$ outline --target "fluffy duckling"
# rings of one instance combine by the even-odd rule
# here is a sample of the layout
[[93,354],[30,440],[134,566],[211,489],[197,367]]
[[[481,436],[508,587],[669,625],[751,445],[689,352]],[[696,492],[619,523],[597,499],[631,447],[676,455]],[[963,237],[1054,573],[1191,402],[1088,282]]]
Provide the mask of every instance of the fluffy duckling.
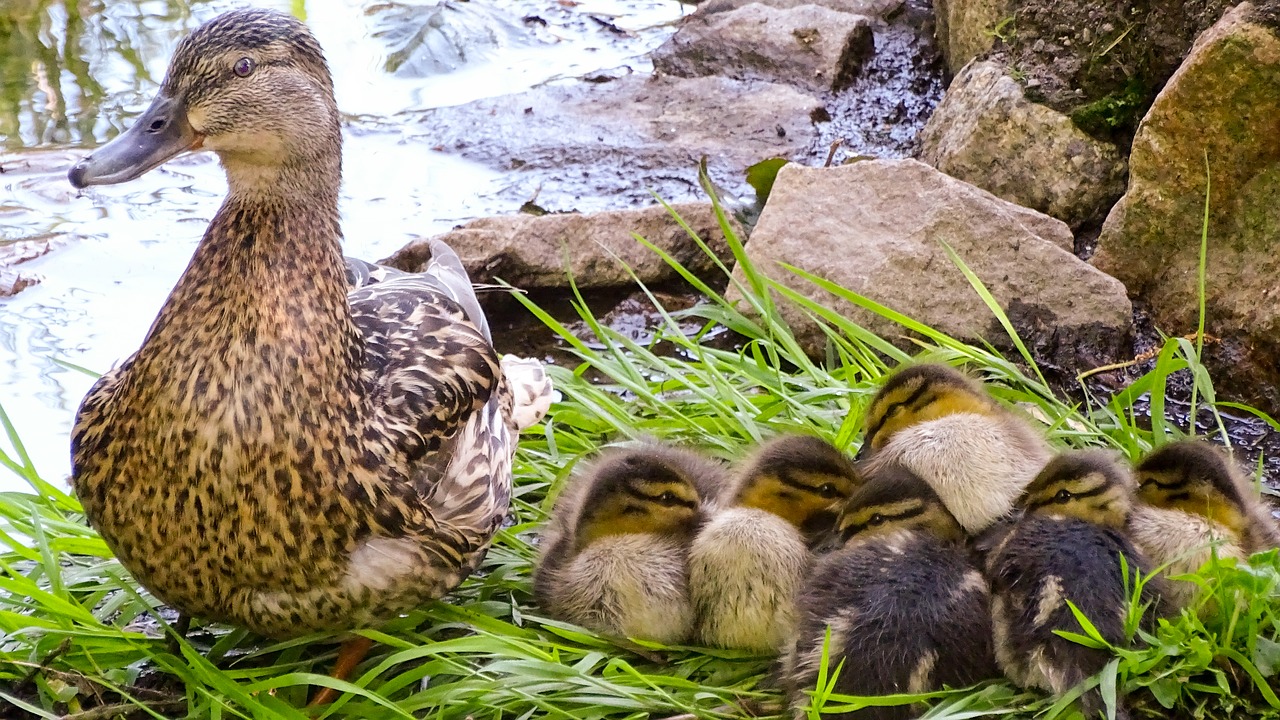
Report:
[[[1225,452],[1207,442],[1183,441],[1164,446],[1145,457],[1137,466],[1139,502],[1130,520],[1130,532],[1136,544],[1154,564],[1167,565],[1165,574],[1173,576],[1195,572],[1215,555],[1243,560],[1253,553],[1280,546],[1280,535],[1267,507],[1245,478],[1238,472]],[[1168,586],[1171,601],[1183,607],[1193,601],[1200,589],[1194,582],[1171,581]]]
[[862,453],[867,459],[869,472],[883,464],[901,464],[927,480],[968,533],[974,536],[1008,515],[1020,494],[1053,454],[1044,437],[1022,419],[996,402],[981,385],[953,368],[938,364],[922,364],[904,368],[889,379],[872,401],[865,420],[865,437]]
[[[1129,597],[1118,556],[1124,555],[1131,578],[1148,572],[1147,563],[1124,534],[1134,499],[1131,474],[1108,451],[1069,451],[1050,462],[1027,489],[1019,504],[1025,512],[987,557],[987,570],[993,593],[993,619],[996,659],[1007,676],[1021,687],[1037,687],[1060,695],[1103,669],[1111,655],[1105,651],[1080,645],[1055,634],[1055,630],[1083,632],[1066,602],[1074,603],[1109,643],[1124,644]],[[1103,708],[1100,694],[1095,689],[1080,699],[1086,717],[1094,719]],[[1159,588],[1150,580],[1144,587],[1144,596],[1150,601]]]
[[688,594],[688,545],[703,518],[701,488],[713,488],[721,483],[722,466],[698,453],[674,447],[649,443],[633,448],[607,450],[573,481],[557,501],[542,542],[533,585],[535,601],[551,615],[604,633],[673,644],[689,639],[694,617]]
[[837,509],[860,482],[848,457],[824,440],[809,436],[785,435],[764,444],[744,466],[720,503],[724,504],[698,533],[690,548],[690,590],[702,642],[712,646],[752,650],[764,653],[776,653],[790,636],[794,622],[794,596],[811,564],[812,546],[826,538],[834,526]]
[[[788,650],[783,673],[793,707],[798,712],[808,702],[804,692],[815,687],[828,627],[831,633],[828,654],[829,673],[843,662],[833,690],[854,696],[928,692],[945,686],[962,687],[1000,675],[993,654],[989,587],[965,547],[965,531],[926,482],[901,466],[885,466],[850,498],[840,518],[842,547],[818,561],[797,600],[799,616],[795,644]],[[871,707],[845,714],[823,714],[827,718],[895,720],[916,715],[910,706]]]

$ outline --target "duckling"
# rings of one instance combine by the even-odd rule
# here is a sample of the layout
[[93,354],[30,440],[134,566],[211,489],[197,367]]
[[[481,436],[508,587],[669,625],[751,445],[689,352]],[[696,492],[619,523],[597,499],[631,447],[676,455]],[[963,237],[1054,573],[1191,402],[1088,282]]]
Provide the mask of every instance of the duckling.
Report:
[[1022,491],[1053,454],[1045,438],[1021,418],[997,403],[980,385],[951,367],[939,364],[921,364],[905,368],[891,377],[874,398],[865,417],[865,438],[861,453],[866,459],[869,472],[884,464],[902,464],[928,481],[968,533],[975,536],[1009,514]]
[[688,592],[688,545],[703,518],[701,488],[713,488],[722,482],[723,466],[692,451],[648,442],[636,448],[618,448],[607,451],[576,477],[557,500],[542,541],[533,584],[535,601],[551,615],[608,634],[676,645],[690,639],[694,618]]
[[[965,531],[927,482],[902,466],[885,465],[850,497],[839,518],[842,547],[818,561],[799,595],[797,632],[782,665],[791,704],[798,712],[808,701],[804,692],[815,688],[828,627],[830,631],[828,672],[840,667],[833,691],[850,696],[929,692],[946,686],[961,687],[1001,675],[993,654],[989,587],[967,550]],[[916,715],[910,706],[884,706],[822,717],[895,720]]]
[[[986,566],[993,593],[993,622],[996,659],[1008,678],[1022,687],[1037,687],[1060,695],[1103,669],[1111,655],[1104,650],[1082,646],[1055,634],[1055,630],[1083,632],[1066,602],[1070,600],[1092,623],[1107,642],[1123,646],[1129,598],[1119,559],[1123,556],[1131,579],[1149,572],[1148,564],[1125,534],[1133,499],[1133,482],[1128,470],[1109,451],[1069,451],[1052,460],[1029,486],[1018,504],[1024,512],[987,557]],[[1080,698],[1086,717],[1096,718],[1104,706],[1096,688]],[[1144,586],[1143,599],[1153,603],[1161,590],[1153,578]]]
[[790,635],[794,621],[794,597],[813,558],[812,548],[833,530],[838,505],[861,483],[849,458],[821,438],[786,434],[764,444],[741,469],[719,508],[697,535],[690,548],[690,588],[700,639],[707,645],[776,654]]
[[[1280,546],[1280,535],[1269,511],[1256,492],[1234,467],[1225,452],[1206,442],[1182,441],[1167,445],[1151,453],[1135,468],[1139,484],[1137,505],[1130,519],[1130,532],[1137,546],[1157,565],[1166,566],[1163,575],[1174,577],[1195,572],[1215,555],[1244,561],[1252,553]],[[1193,582],[1171,580],[1167,585],[1170,600],[1177,608],[1189,605],[1199,595],[1199,586]]]
[[[205,149],[217,153],[228,179],[228,194],[138,351],[95,383],[78,410],[72,437],[72,482],[89,521],[139,583],[184,615],[232,623],[275,638],[370,627],[445,594],[477,567],[508,510],[519,422],[510,415],[517,404],[465,270],[448,245],[435,242],[429,270],[349,290],[338,211],[342,137],[331,77],[320,46],[304,24],[283,12],[242,8],[204,23],[178,45],[156,99],[129,130],[72,167],[68,179],[77,188],[129,181],[184,152]],[[544,373],[527,378],[540,398],[551,393]]]

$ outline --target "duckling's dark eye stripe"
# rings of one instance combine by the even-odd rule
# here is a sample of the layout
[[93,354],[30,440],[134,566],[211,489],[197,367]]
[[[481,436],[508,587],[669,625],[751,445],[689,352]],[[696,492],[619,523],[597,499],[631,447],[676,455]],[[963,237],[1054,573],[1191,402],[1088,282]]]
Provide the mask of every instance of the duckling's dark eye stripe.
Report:
[[[899,521],[906,520],[922,515],[925,511],[925,507],[921,506],[917,506],[909,510],[891,515],[880,513],[883,520],[879,525],[884,525]],[[870,521],[847,526],[843,530],[843,538],[848,539],[872,526]]]
[[1058,499],[1056,494],[1049,496],[1047,500],[1043,500],[1033,503],[1030,507],[1037,508],[1055,504],[1083,499],[1097,496],[1105,493],[1109,490],[1109,486],[1104,484],[1095,487],[1091,489],[1078,492],[1071,492],[1070,497],[1062,500]]
[[785,471],[778,474],[777,477],[781,483],[804,492],[812,494],[819,494],[821,484],[817,485],[808,484],[798,479],[790,472]]
[[[898,408],[914,408],[924,395],[930,391],[929,383],[922,383],[913,393],[904,400],[889,405],[882,414],[878,422],[868,429],[865,434],[866,442],[876,436],[882,428],[884,424]],[[934,401],[935,397],[929,397],[925,402],[919,403],[920,407]]]
[[626,492],[633,497],[648,503],[657,503],[667,505],[676,505],[696,509],[697,505],[697,501],[689,500],[675,496],[669,501],[662,500],[663,492],[652,494],[645,493],[638,488],[632,487],[627,487]]

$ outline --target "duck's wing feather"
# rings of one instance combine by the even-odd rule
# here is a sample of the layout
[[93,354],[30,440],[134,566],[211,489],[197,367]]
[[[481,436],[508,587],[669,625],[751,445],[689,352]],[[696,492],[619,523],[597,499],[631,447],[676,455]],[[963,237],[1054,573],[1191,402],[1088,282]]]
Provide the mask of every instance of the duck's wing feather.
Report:
[[462,308],[471,322],[476,326],[491,344],[492,339],[487,319],[479,303],[469,276],[457,253],[446,242],[436,239],[426,241],[433,252],[428,264],[421,273],[412,273],[350,257],[345,258],[347,279],[352,291],[391,280],[401,281],[411,277],[416,282],[446,295]]

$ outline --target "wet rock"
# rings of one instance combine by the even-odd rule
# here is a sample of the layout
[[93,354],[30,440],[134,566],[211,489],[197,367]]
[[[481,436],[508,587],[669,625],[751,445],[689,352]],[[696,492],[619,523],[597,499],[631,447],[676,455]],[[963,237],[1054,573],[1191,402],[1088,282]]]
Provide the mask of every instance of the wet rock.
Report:
[[[1095,367],[1125,355],[1131,346],[1131,307],[1122,284],[1085,263],[1061,247],[1072,240],[1065,224],[1008,202],[914,160],[877,160],[824,169],[784,166],[745,250],[758,269],[795,290],[826,304],[885,338],[902,338],[902,327],[835,297],[775,264],[778,260],[800,267],[966,341],[984,339],[1005,348],[1010,344],[995,318],[947,255],[940,241],[946,241],[990,290],[1033,352],[1046,364],[1070,370]],[[826,338],[798,307],[784,302],[782,311],[809,352],[821,353]]]
[[[715,180],[731,192],[750,194],[743,175],[746,168],[762,159],[774,156],[803,159],[816,134],[811,116],[822,104],[810,95],[782,85],[714,77],[688,78],[630,76],[608,82],[548,85],[523,93],[420,113],[422,141],[501,170],[518,169],[521,174],[503,194],[521,203],[540,191],[538,203],[549,209],[609,209],[650,204],[654,192],[667,201],[682,201],[701,196],[696,167],[705,155]],[[597,204],[583,208],[583,197]]]
[[711,14],[731,11],[756,3],[776,8],[787,9],[800,7],[806,5],[815,5],[841,12],[881,19],[888,18],[903,6],[905,0],[708,0],[698,6],[698,14]]
[[1207,155],[1211,179],[1205,332],[1223,339],[1208,355],[1220,385],[1274,411],[1280,407],[1280,261],[1274,246],[1280,231],[1280,39],[1277,4],[1259,7],[1244,3],[1201,36],[1185,62],[1157,98],[1135,136],[1130,161],[1130,179],[1127,193],[1110,213],[1101,233],[1095,265],[1123,280],[1133,295],[1146,301],[1156,326],[1172,336],[1196,332],[1198,317],[1198,258],[1204,210]]
[[1089,221],[1100,221],[1115,201],[1124,193],[1126,162],[1114,145],[1095,140],[1075,127],[1069,118],[1054,110],[1026,100],[1021,87],[995,62],[973,62],[957,76],[921,135],[921,160],[952,176],[975,185],[1005,199],[1062,220],[1076,230]]
[[932,0],[936,15],[938,43],[951,73],[958,74],[970,61],[987,53],[993,48],[998,36],[1009,29],[1014,16],[1012,0]]
[[[466,223],[439,237],[455,249],[475,282],[491,282],[499,278],[521,289],[567,287],[570,275],[581,288],[604,288],[631,285],[634,277],[646,284],[678,279],[678,275],[658,256],[633,237],[633,233],[646,239],[699,275],[714,272],[715,265],[662,205],[647,208],[586,214],[517,215],[483,218]],[[680,203],[672,208],[724,262],[732,259],[710,203]],[[421,271],[431,254],[424,239],[409,244],[381,263],[407,271]]]
[[722,76],[745,80],[760,79],[803,87],[816,91],[839,91],[850,84],[864,62],[874,52],[871,19],[810,4],[784,9],[753,3],[737,9],[715,13],[697,12],[684,19],[676,33],[651,54],[656,72],[683,77]]

